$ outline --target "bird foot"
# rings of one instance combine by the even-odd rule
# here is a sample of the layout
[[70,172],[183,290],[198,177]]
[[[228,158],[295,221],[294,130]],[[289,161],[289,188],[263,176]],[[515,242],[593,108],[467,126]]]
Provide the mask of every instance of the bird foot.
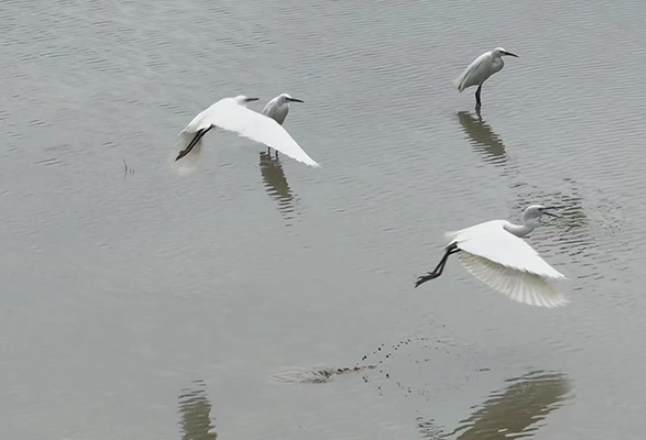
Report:
[[418,277],[417,281],[416,282],[415,287],[417,287],[422,284],[426,282],[436,278],[440,276],[440,273],[430,272],[428,274]]

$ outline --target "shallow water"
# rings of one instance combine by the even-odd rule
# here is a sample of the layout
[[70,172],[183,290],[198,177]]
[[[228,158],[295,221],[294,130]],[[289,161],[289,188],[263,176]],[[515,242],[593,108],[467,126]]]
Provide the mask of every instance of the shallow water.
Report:
[[[580,1],[372,2],[225,1],[87,2],[2,1],[0,89],[0,234],[2,238],[0,316],[1,439],[284,438],[601,439],[643,437],[645,298],[640,287],[646,256],[646,157],[642,153],[646,130],[643,119],[646,90],[639,86],[641,67],[646,64],[645,2]],[[561,219],[547,222],[528,239],[569,281],[562,286],[573,304],[557,311],[523,307],[488,289],[452,260],[442,278],[413,290],[414,278],[435,266],[444,244],[442,233],[494,218],[516,219],[530,202],[567,206]],[[270,164],[263,147],[224,132],[209,136],[193,171],[179,176],[167,168],[178,132],[199,111],[221,97],[243,93],[261,98],[255,109],[283,91],[306,101],[293,106],[284,126],[323,168],[314,170],[285,158]],[[448,84],[476,56],[499,45],[519,55],[484,86],[482,115],[474,113],[473,89],[458,95]],[[375,365],[356,374],[335,375],[326,383],[276,380],[276,374]]]

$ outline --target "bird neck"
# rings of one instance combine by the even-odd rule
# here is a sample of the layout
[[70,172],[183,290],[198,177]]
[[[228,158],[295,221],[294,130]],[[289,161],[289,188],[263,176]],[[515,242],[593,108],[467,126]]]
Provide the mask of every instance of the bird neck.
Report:
[[537,221],[528,221],[520,225],[516,225],[511,223],[504,225],[504,229],[513,234],[519,237],[523,237],[531,232],[535,229],[537,225]]

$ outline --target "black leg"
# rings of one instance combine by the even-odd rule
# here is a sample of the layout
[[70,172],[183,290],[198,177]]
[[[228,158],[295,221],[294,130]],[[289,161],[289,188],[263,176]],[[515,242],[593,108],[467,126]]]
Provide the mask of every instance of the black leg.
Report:
[[176,159],[176,161],[182,158],[188,154],[195,146],[199,141],[207,132],[213,128],[213,126],[198,131],[187,147],[179,153]]
[[482,83],[478,88],[475,95],[476,99],[476,107],[478,110],[481,106],[481,99]]
[[416,287],[426,282],[439,277],[442,273],[449,256],[460,251],[455,244],[448,246],[445,253],[440,261],[434,270],[423,276],[418,277],[415,286]]
[[481,108],[478,106],[477,105],[475,109],[476,115],[478,116],[478,120],[481,124],[483,121],[481,113]]

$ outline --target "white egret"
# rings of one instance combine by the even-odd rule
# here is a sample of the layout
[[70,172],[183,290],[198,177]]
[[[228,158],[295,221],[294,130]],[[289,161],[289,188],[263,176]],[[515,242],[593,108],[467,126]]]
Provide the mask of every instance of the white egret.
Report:
[[283,93],[268,102],[263,109],[261,113],[266,116],[271,118],[275,120],[278,124],[283,125],[284,122],[289,111],[289,102],[298,102],[303,103],[304,101],[296,98],[292,98],[289,94]]
[[483,54],[474,60],[463,72],[459,77],[452,81],[452,85],[460,92],[477,84],[478,88],[475,94],[476,100],[476,108],[481,108],[481,92],[483,84],[490,76],[501,70],[504,66],[503,56],[509,56],[518,57],[518,56],[505,50],[504,48],[498,47],[491,51]]
[[534,249],[521,238],[535,229],[542,214],[557,217],[549,211],[556,207],[546,207],[539,205],[531,205],[523,212],[521,225],[517,225],[505,220],[495,220],[483,223],[461,230],[447,233],[446,237],[449,243],[441,260],[434,271],[418,278],[415,287],[440,276],[450,255],[458,253],[462,264],[471,274],[494,289],[506,295],[511,299],[525,304],[546,307],[558,307],[569,303],[564,297],[549,281],[566,278],[542,259]]
[[298,161],[314,167],[320,167],[317,163],[307,155],[283,127],[274,120],[264,115],[246,108],[248,102],[258,100],[258,98],[249,98],[243,95],[232,98],[225,98],[215,103],[195,117],[180,134],[185,141],[186,147],[178,154],[176,161],[187,155],[195,146],[200,144],[204,135],[214,128],[218,127],[228,131],[232,131],[242,136],[271,147]]
[[261,113],[273,119],[277,122],[282,125],[284,122],[289,111],[289,102],[296,102],[303,103],[304,101],[300,99],[294,98],[287,94],[284,93],[267,102]]

